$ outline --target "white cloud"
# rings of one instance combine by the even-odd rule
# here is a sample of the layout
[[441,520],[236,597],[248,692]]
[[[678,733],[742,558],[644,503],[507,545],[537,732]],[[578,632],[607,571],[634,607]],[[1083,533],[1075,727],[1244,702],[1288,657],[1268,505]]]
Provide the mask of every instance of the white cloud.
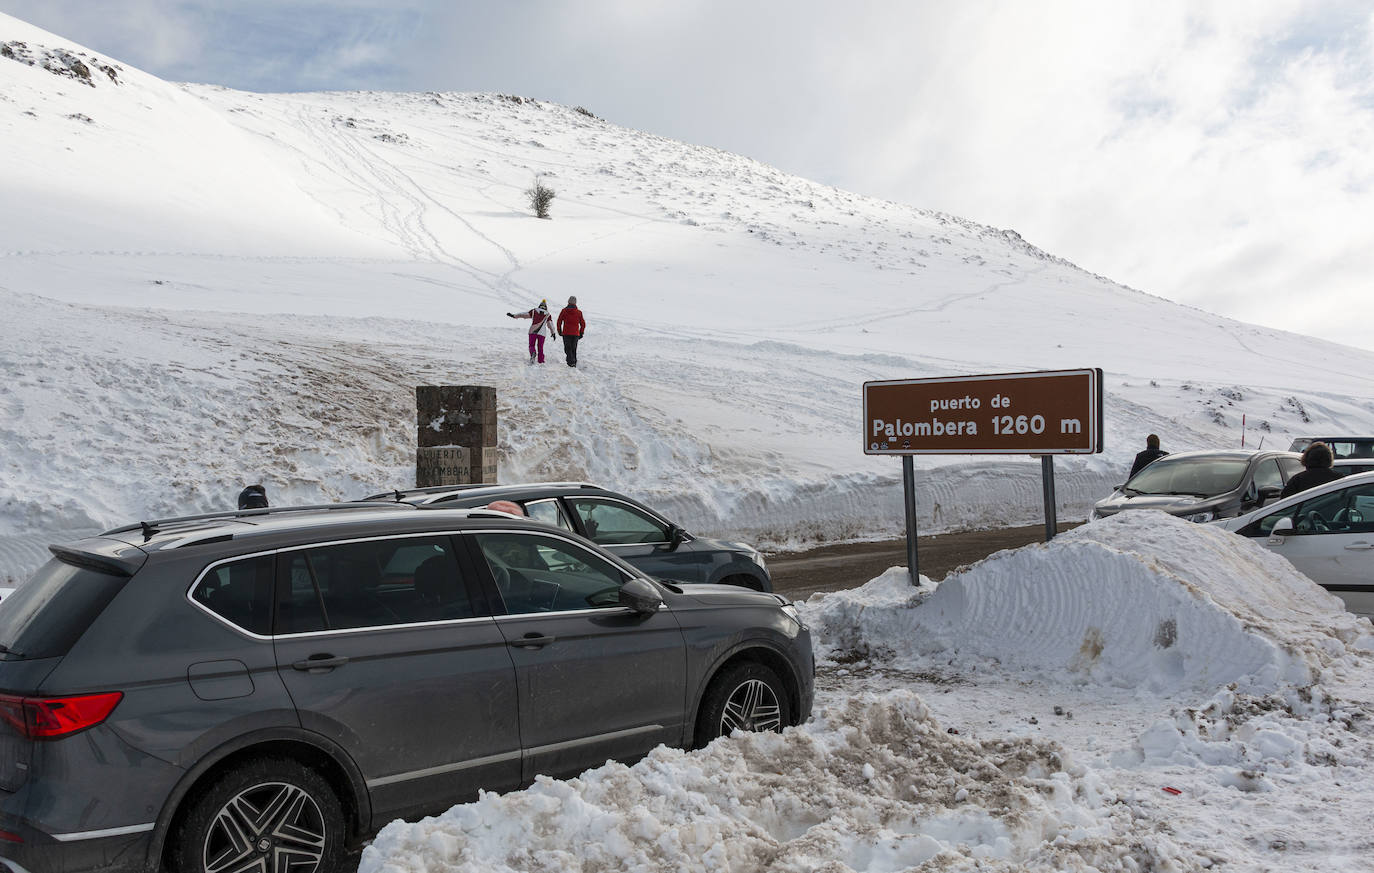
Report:
[[95,4],[78,0],[3,0],[0,4],[1,11],[125,62],[154,72],[194,62],[203,52],[204,23],[191,5],[163,0],[124,0]]

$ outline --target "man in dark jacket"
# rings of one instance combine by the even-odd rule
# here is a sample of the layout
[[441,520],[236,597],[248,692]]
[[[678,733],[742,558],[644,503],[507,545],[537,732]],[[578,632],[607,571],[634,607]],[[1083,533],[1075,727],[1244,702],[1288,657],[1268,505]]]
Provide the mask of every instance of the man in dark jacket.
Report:
[[1324,442],[1314,442],[1303,451],[1301,459],[1305,469],[1292,477],[1285,486],[1280,496],[1285,497],[1340,478],[1341,474],[1332,469],[1333,456],[1329,447]]
[[1154,461],[1168,454],[1160,449],[1160,438],[1153,433],[1147,436],[1147,449],[1137,454],[1127,478],[1130,478]]
[[570,296],[566,307],[561,310],[557,320],[557,332],[562,335],[565,348],[565,356],[569,367],[577,367],[577,345],[585,330],[585,320],[577,305],[577,300],[576,296]]

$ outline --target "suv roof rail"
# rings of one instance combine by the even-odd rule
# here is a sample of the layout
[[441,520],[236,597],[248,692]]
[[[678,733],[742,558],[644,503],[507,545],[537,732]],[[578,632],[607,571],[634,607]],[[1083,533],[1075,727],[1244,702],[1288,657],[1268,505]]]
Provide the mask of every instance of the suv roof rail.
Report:
[[105,536],[136,531],[141,531],[146,539],[158,532],[162,526],[207,520],[244,518],[307,511],[327,511],[368,509],[375,510],[397,504],[380,504],[376,502],[341,502],[339,503],[283,506],[227,511],[147,520],[104,531],[100,536]]
[[361,502],[374,502],[389,498],[399,503],[407,495],[434,493],[457,490],[476,489],[490,486],[484,483],[472,483],[470,484],[461,484],[421,487],[405,489],[394,489],[370,495],[363,498]]
[[362,498],[362,502],[374,503],[389,500],[396,502],[404,502],[408,497],[449,492],[476,491],[483,489],[504,489],[538,487],[602,488],[599,484],[583,481],[549,481],[547,482],[530,482],[503,484],[491,483],[476,483],[434,486],[430,486],[419,488],[397,489],[381,492]]
[[445,507],[441,504],[430,504],[418,507],[421,511],[456,512],[460,513],[469,518],[490,518],[517,519],[523,521],[532,521],[528,516],[517,515],[499,510],[493,510],[485,507],[467,508],[453,508]]

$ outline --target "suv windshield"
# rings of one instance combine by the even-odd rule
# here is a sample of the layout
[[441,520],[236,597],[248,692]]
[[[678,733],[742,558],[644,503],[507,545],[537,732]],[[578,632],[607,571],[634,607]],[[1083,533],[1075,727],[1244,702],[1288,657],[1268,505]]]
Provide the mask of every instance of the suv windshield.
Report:
[[1226,493],[1239,487],[1249,463],[1248,458],[1173,458],[1165,457],[1152,463],[1127,482],[1123,489],[1139,494],[1184,495],[1208,497]]

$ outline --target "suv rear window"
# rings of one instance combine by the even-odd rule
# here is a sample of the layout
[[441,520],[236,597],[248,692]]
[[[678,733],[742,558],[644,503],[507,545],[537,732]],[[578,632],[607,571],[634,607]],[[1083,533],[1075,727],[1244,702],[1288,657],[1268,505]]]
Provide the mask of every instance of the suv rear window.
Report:
[[192,591],[192,599],[229,622],[258,635],[271,634],[272,608],[272,597],[275,578],[275,559],[272,554],[235,561],[217,566],[206,574]]
[[10,658],[39,659],[65,655],[76,641],[128,581],[127,577],[106,574],[69,564],[54,557],[41,567],[34,575],[0,603],[0,639]]

